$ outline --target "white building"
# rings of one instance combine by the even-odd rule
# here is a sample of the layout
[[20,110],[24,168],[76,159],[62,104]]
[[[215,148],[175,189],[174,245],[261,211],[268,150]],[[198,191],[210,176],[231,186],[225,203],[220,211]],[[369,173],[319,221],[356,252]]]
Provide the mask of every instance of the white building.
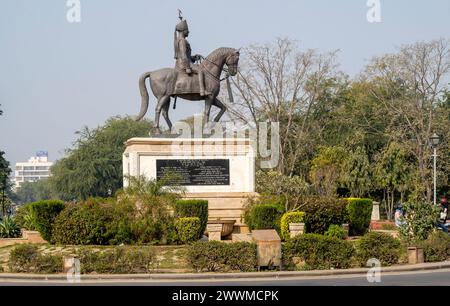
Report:
[[26,162],[20,162],[16,163],[15,170],[15,189],[20,187],[21,183],[26,182],[34,182],[39,180],[48,178],[50,175],[50,167],[54,164],[48,160],[48,153],[44,151],[36,152],[36,156],[32,157]]

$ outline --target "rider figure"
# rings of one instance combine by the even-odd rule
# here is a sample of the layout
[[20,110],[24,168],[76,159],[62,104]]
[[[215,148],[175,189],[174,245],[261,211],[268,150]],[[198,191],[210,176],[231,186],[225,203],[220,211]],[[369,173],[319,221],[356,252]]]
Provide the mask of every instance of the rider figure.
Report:
[[198,75],[200,93],[201,97],[205,95],[204,80],[204,74],[200,66],[194,63],[197,61],[201,60],[202,56],[197,54],[193,56],[191,54],[191,48],[189,43],[186,38],[188,37],[189,33],[188,26],[186,20],[182,20],[176,25],[176,29],[174,35],[174,45],[176,64],[175,68],[180,71],[185,71],[189,76],[193,73]]

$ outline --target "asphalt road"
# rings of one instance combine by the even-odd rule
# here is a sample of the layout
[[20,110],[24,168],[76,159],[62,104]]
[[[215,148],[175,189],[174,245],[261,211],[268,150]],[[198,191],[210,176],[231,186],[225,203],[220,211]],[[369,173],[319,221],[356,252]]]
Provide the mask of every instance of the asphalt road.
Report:
[[430,271],[422,271],[395,273],[381,273],[381,282],[377,283],[369,283],[365,275],[355,275],[335,276],[315,277],[271,278],[263,279],[259,278],[255,279],[220,279],[198,280],[122,280],[82,281],[79,283],[73,284],[63,281],[42,281],[10,280],[0,279],[0,286],[93,286],[192,286],[375,286],[450,286],[450,269]]

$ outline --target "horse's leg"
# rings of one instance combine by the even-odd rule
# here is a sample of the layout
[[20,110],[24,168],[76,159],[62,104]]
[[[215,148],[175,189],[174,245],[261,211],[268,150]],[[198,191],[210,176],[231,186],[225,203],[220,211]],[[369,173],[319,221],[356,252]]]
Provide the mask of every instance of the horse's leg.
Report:
[[204,125],[209,122],[209,119],[211,107],[213,102],[213,98],[207,97],[205,100],[205,107],[203,117],[203,123]]
[[172,124],[169,118],[168,113],[170,106],[170,97],[168,97],[168,102],[164,104],[164,106],[162,108],[162,115],[166,122],[170,131],[172,128]]
[[227,109],[227,107],[217,98],[215,98],[213,102],[213,105],[219,108],[220,108],[220,112],[218,113],[214,119],[214,122],[218,122]]
[[159,122],[160,116],[162,109],[165,104],[166,103],[170,102],[170,96],[162,96],[164,97],[159,97],[158,100],[155,110],[155,129],[157,134],[161,134]]

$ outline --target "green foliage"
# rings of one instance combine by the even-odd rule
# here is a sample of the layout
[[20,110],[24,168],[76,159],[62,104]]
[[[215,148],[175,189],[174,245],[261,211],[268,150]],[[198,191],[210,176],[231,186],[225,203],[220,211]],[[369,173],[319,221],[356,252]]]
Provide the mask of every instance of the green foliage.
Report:
[[347,214],[346,210],[347,202],[345,199],[338,199],[331,197],[310,197],[304,199],[303,210],[305,213],[305,226],[306,232],[311,233],[323,234],[332,224],[343,224],[347,219]]
[[90,248],[80,248],[77,253],[78,258],[80,259],[81,273],[86,274],[90,273],[119,274],[150,273],[156,265],[156,256],[153,247],[130,247],[120,246],[112,249],[102,250],[94,250]]
[[15,247],[10,251],[9,260],[8,264],[10,272],[15,273],[57,273],[62,272],[63,265],[63,261],[61,256],[57,255],[43,254],[38,250],[37,246],[29,244],[23,244]]
[[32,230],[32,231],[36,230],[35,222],[33,214],[31,210],[31,204],[33,203],[29,203],[19,207],[16,211],[14,217],[17,224],[20,228],[23,228],[27,230]]
[[16,238],[21,236],[21,232],[20,228],[16,223],[14,219],[9,216],[6,216],[0,220],[0,238]]
[[339,239],[344,239],[346,235],[345,231],[344,230],[341,225],[339,225],[331,224],[328,229],[325,233],[325,236],[338,238]]
[[357,244],[357,256],[361,266],[366,266],[368,259],[375,258],[380,261],[383,266],[387,266],[398,263],[399,258],[401,251],[400,247],[401,247],[400,241],[387,234],[378,232],[370,232],[362,237]]
[[283,213],[284,207],[280,205],[274,204],[258,204],[252,206],[246,216],[245,221],[248,226],[250,230],[269,229],[276,229],[279,233],[280,229],[280,220]]
[[53,199],[57,197],[50,184],[48,179],[42,179],[35,182],[22,182],[18,189],[15,193],[16,201],[21,204]]
[[90,244],[101,245],[108,244],[112,234],[108,230],[108,225],[113,219],[113,212],[111,206],[95,199],[91,199],[81,203],[70,204],[59,214],[54,223],[53,236],[53,241],[58,244],[75,245],[83,245]]
[[348,201],[347,210],[349,222],[349,231],[350,235],[364,235],[368,230],[370,225],[373,203],[371,199],[352,198],[348,198],[347,201]]
[[287,240],[290,238],[289,224],[292,223],[304,223],[304,219],[305,213],[303,212],[288,212],[284,214],[283,215],[281,219],[281,228],[280,230],[282,239]]
[[414,243],[422,241],[426,239],[431,232],[435,229],[437,224],[438,224],[439,218],[440,207],[426,202],[413,202],[407,203],[403,206],[404,215],[401,219],[400,234],[402,238],[408,243]]
[[342,179],[345,186],[349,189],[352,196],[360,197],[367,193],[370,189],[372,185],[371,178],[371,171],[367,153],[363,147],[358,146],[355,151],[351,152],[351,153],[346,160],[343,169],[343,177]]
[[7,214],[10,204],[10,199],[7,194],[10,192],[11,188],[10,176],[11,172],[10,165],[9,161],[6,160],[4,156],[5,152],[0,150],[0,216],[4,216]]
[[450,256],[450,236],[444,232],[438,231],[439,232],[434,232],[430,234],[426,240],[418,245],[423,248],[424,254],[424,258],[425,262],[434,262],[443,261],[447,260]]
[[33,202],[30,206],[32,217],[35,227],[40,233],[43,239],[50,242],[52,241],[52,234],[55,220],[64,208],[65,206],[64,202],[57,200],[44,200],[46,201]]
[[183,217],[185,218],[180,218],[175,221],[175,225],[179,240],[183,243],[189,243],[200,239],[203,232],[201,230],[201,225],[200,218],[196,217]]
[[354,253],[354,249],[352,243],[338,238],[325,236],[317,234],[305,234],[303,235],[299,235],[287,241],[283,248],[283,258],[288,262],[292,261],[295,257],[300,259],[305,262],[306,268],[313,269],[350,268],[352,257]]
[[201,226],[199,229],[199,239],[205,231],[207,225],[208,219],[208,200],[179,200],[175,202],[174,209],[174,218],[191,217],[196,217],[200,218]]
[[189,264],[198,272],[224,272],[233,271],[248,272],[256,270],[257,262],[256,245],[251,243],[241,242],[226,243],[217,241],[205,242],[198,241],[192,244],[188,248],[187,256]]
[[345,162],[346,152],[342,147],[337,146],[333,147],[324,147],[320,148],[319,152],[311,162],[310,178],[318,194],[324,196],[332,196],[336,194],[336,191],[343,177],[343,166]]
[[79,138],[75,141],[73,149],[67,149],[67,156],[57,161],[51,170],[52,174],[50,181],[52,187],[63,200],[85,199],[98,196],[103,197],[114,195],[116,191],[122,187],[123,180],[122,161],[122,157],[125,147],[124,142],[131,137],[142,137],[147,136],[152,127],[150,122],[143,120],[137,122],[133,118],[127,117],[123,118],[119,117],[114,117],[107,120],[104,125],[94,129],[90,129],[86,127],[81,131],[77,132]]

